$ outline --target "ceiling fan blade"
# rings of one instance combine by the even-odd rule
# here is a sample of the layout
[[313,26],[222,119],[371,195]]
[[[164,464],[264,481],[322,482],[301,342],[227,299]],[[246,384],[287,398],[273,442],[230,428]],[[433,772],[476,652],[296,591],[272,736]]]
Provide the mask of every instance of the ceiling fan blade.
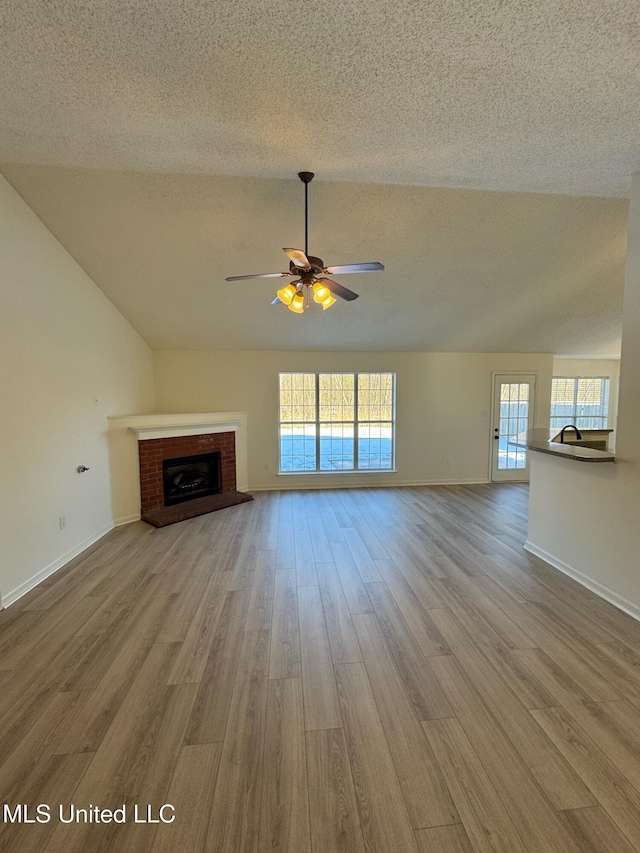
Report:
[[265,274],[243,275],[227,277],[226,276],[225,281],[233,281],[250,279],[271,278],[277,278],[292,275],[288,270],[287,272],[282,272]]
[[322,283],[336,296],[348,301],[352,301],[358,298],[358,294],[346,288],[342,285],[334,281],[325,278],[321,278],[317,280]]
[[270,305],[285,304],[276,296],[271,302]]
[[363,272],[372,271],[384,271],[384,264],[377,262],[368,262],[365,263],[331,266],[324,268],[323,272],[333,275],[342,274]]
[[283,250],[299,269],[311,269],[311,265],[305,253],[301,250],[293,248],[283,248]]

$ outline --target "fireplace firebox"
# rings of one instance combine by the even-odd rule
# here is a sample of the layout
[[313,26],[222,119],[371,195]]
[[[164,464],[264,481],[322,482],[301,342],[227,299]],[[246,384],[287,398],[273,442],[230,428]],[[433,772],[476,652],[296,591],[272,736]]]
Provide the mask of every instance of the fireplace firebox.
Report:
[[220,452],[209,453],[162,460],[164,500],[164,506],[171,506],[191,500],[219,493],[221,489],[221,456]]
[[161,527],[246,502],[253,499],[251,495],[236,490],[236,465],[235,432],[210,432],[169,436],[153,439],[139,439],[140,491],[142,520],[156,527]]

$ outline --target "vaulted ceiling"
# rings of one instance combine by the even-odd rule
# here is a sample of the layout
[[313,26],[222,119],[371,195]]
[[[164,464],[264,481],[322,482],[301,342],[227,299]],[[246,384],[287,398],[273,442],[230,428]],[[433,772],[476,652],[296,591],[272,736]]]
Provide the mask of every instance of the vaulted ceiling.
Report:
[[568,354],[616,354],[619,344],[626,235],[626,200],[442,189],[315,180],[310,186],[309,249],[329,264],[379,260],[386,271],[334,277],[361,295],[351,303],[340,301],[325,313],[316,305],[301,317],[270,303],[282,280],[274,279],[226,283],[226,275],[279,271],[289,268],[282,246],[304,246],[303,186],[299,181],[61,169],[49,167],[10,166],[5,174],[56,236],[154,349],[289,349],[461,351],[545,351]]
[[[268,0],[236,3],[160,0],[90,3],[83,0],[15,0],[0,9],[0,160],[3,173],[154,348],[532,350],[582,354],[616,353],[619,346],[629,175],[640,168],[640,4],[635,0],[541,0],[537,2],[372,0]],[[302,245],[302,189],[294,174],[301,169],[312,169],[310,250],[329,263],[381,260],[386,272],[340,279],[362,295],[358,301],[298,317],[268,304],[274,290],[269,283],[223,284],[225,275],[283,269],[282,245]]]

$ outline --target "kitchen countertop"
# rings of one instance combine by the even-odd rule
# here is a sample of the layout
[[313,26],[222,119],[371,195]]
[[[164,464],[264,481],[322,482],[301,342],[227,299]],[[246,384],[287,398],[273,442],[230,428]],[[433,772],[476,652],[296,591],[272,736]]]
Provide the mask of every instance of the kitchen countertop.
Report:
[[548,430],[532,430],[527,434],[526,446],[529,451],[539,452],[580,462],[598,463],[607,462],[615,462],[615,453],[569,444],[565,444],[554,442],[548,440]]

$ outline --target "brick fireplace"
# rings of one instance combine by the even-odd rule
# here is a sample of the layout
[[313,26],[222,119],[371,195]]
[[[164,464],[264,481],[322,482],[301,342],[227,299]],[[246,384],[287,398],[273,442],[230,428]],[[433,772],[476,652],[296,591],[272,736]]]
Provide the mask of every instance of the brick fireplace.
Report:
[[220,453],[220,494],[236,492],[236,465],[235,432],[222,432],[212,434],[180,436],[139,441],[140,486],[141,490],[141,510],[143,519],[149,511],[165,505],[165,499],[163,483],[163,461],[170,459]]
[[[161,527],[251,500],[253,496],[236,490],[236,466],[235,431],[203,434],[183,435],[151,439],[138,440],[139,453],[140,479],[141,519],[157,527]],[[163,478],[163,461],[216,457],[219,453],[219,489],[217,493],[176,503],[167,499]]]
[[[202,413],[158,413],[110,417],[108,430],[114,518],[116,525],[141,519],[155,526],[162,526],[253,499],[248,491],[247,417],[245,412],[206,412]],[[202,497],[189,496],[188,500],[165,507],[163,485],[163,464],[166,460],[189,461],[194,457],[217,457],[214,481],[219,492]],[[165,482],[168,469],[175,470],[172,462],[165,465]]]

